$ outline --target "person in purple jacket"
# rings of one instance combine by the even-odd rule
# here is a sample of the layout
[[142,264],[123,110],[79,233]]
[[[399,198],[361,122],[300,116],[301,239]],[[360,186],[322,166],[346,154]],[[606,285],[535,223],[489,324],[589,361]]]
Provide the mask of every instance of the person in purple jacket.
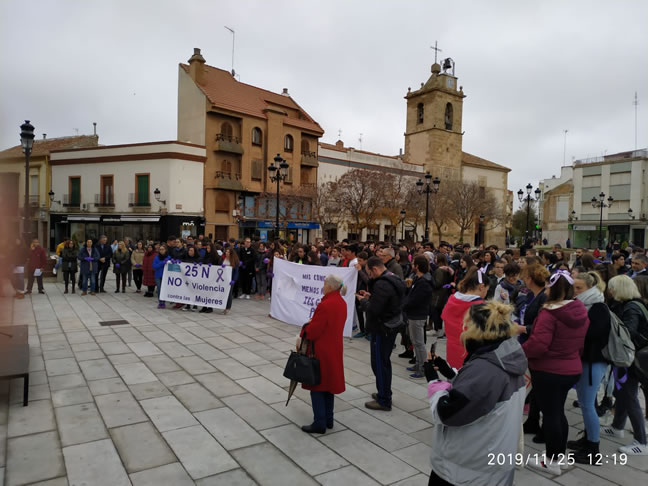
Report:
[[529,338],[522,346],[527,357],[539,408],[543,415],[543,434],[546,441],[546,454],[543,459],[536,462],[530,462],[529,466],[557,476],[561,473],[560,465],[565,465],[569,462],[565,455],[569,426],[564,411],[564,407],[568,392],[578,381],[582,372],[581,356],[589,323],[587,309],[581,301],[574,299],[573,280],[566,270],[558,270],[549,279],[547,300],[538,315]]

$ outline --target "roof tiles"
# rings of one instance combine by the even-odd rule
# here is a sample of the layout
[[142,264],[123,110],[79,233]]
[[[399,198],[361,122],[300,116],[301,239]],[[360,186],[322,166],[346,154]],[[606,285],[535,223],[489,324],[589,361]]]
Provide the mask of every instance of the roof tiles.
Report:
[[[62,150],[79,148],[98,147],[98,136],[94,135],[82,135],[80,136],[74,136],[54,138],[42,140],[35,139],[33,145],[31,156],[34,157],[46,155],[55,150]],[[18,145],[0,152],[0,159],[6,159],[10,158],[23,157],[22,145]]]

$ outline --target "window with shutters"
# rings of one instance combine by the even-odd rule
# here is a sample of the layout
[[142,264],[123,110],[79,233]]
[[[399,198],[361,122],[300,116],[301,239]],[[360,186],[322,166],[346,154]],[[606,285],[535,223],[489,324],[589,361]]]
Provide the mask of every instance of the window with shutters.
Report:
[[76,207],[80,206],[81,198],[81,177],[69,177],[69,205]]
[[288,184],[292,184],[293,182],[293,168],[292,166],[288,168],[288,170],[287,175],[284,181],[284,183]]
[[217,192],[215,196],[215,212],[220,213],[230,213],[230,200],[228,194],[224,192]]
[[287,152],[293,152],[294,141],[292,136],[290,135],[286,135],[284,139],[284,151]]
[[138,206],[146,206],[150,205],[150,200],[149,195],[150,191],[149,180],[149,174],[136,174],[135,177],[136,178],[135,185],[135,204]]
[[232,170],[232,165],[231,161],[227,160],[223,160],[221,164],[221,172],[225,174],[230,174],[231,176]]
[[226,137],[232,137],[233,133],[232,125],[228,122],[223,122],[221,125],[221,129],[220,134]]
[[301,150],[302,154],[309,154],[310,152],[310,144],[308,140],[302,139],[301,144]]
[[251,176],[252,180],[262,180],[263,164],[264,163],[260,160],[252,160],[251,169]]
[[262,132],[260,128],[256,127],[252,129],[252,144],[255,145],[261,146],[262,144]]

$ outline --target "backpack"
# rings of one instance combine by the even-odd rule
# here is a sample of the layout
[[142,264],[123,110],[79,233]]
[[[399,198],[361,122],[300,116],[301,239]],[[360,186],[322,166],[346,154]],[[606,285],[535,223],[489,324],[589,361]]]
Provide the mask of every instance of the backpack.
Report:
[[611,327],[608,339],[608,343],[602,350],[602,355],[615,366],[627,368],[631,366],[634,360],[635,352],[635,347],[632,341],[629,331],[621,319],[613,312],[609,310]]

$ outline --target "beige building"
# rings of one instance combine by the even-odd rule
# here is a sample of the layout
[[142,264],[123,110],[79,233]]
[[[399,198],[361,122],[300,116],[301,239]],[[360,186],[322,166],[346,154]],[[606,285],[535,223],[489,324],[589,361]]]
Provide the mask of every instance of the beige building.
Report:
[[204,214],[206,222],[205,233],[221,240],[231,237],[256,236],[269,239],[273,237],[276,212],[276,183],[270,180],[268,168],[278,154],[289,163],[288,177],[281,184],[280,220],[282,237],[305,242],[313,240],[319,225],[312,220],[312,200],[316,188],[318,165],[317,158],[318,140],[325,132],[291,97],[286,88],[281,95],[240,82],[229,72],[207,65],[199,49],[195,49],[187,64],[179,64],[177,140],[206,146],[207,154],[204,169]]
[[[98,136],[77,136],[53,138],[47,139],[44,133],[43,138],[34,140],[30,161],[29,182],[29,188],[31,212],[31,226],[30,231],[33,237],[37,237],[45,248],[52,247],[54,239],[50,233],[49,220],[50,200],[48,194],[51,188],[50,154],[55,150],[89,147],[96,147],[98,143]],[[7,214],[14,215],[8,226],[16,235],[20,235],[20,224],[23,212],[25,192],[25,157],[22,150],[22,146],[18,145],[0,152],[0,200],[4,207],[9,207]]]
[[[462,129],[464,92],[454,74],[454,62],[447,58],[443,63],[443,69],[436,63],[432,65],[430,78],[416,91],[409,88],[406,97],[407,107],[404,162],[423,164],[425,170],[442,181],[447,180],[458,180],[466,182],[475,182],[501,205],[501,217],[496,220],[482,221],[477,216],[468,234],[474,235],[474,240],[464,237],[471,244],[483,243],[504,246],[511,219],[511,196],[508,190],[508,176],[509,168],[479,157],[463,152],[462,145],[464,133]],[[459,237],[457,228],[450,224],[444,238],[454,242]]]

